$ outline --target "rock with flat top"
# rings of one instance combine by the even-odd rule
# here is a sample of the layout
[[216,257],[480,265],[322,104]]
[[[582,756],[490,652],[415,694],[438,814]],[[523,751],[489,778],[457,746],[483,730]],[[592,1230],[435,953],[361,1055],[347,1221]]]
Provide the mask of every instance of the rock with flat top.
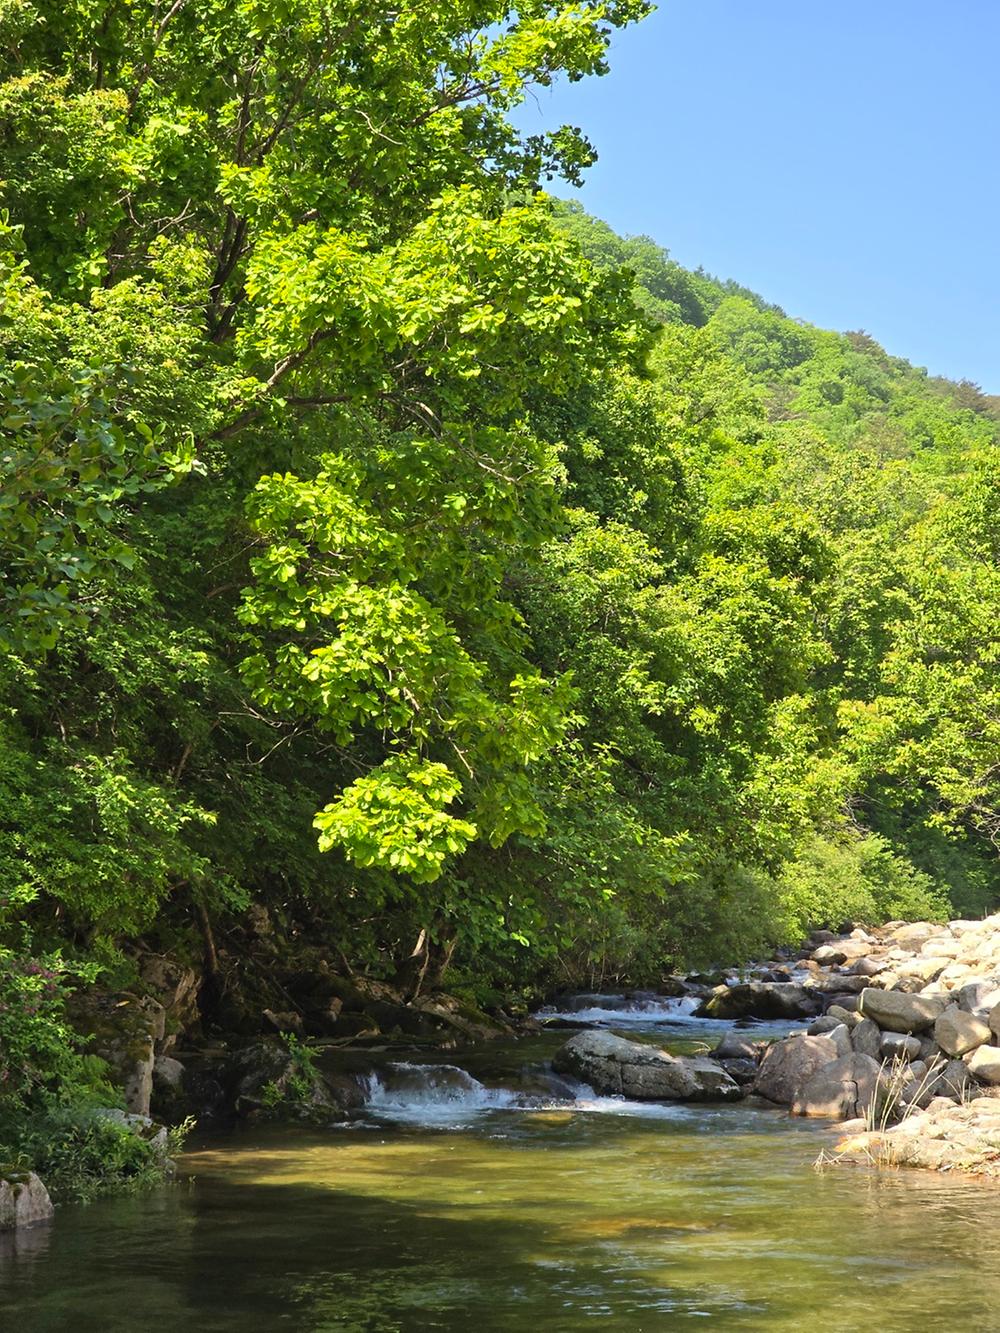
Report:
[[658,1047],[625,1039],[609,1032],[592,1031],[577,1034],[555,1053],[552,1063],[557,1072],[576,1076],[602,1094],[622,1096],[632,1100],[726,1101],[741,1097],[740,1087],[717,1062],[701,1057],[675,1057]]
[[889,1060],[901,1059],[912,1062],[920,1057],[922,1048],[920,1039],[911,1035],[895,1032],[886,1032],[881,1035],[879,1046],[879,1054],[882,1059]]
[[794,1019],[813,1016],[818,1010],[818,1002],[803,986],[788,982],[752,982],[718,986],[696,1011],[698,1016],[719,1019],[759,1018]]
[[860,1006],[863,1015],[872,1019],[884,1030],[907,1033],[920,1032],[930,1029],[947,1006],[947,1001],[941,997],[869,988],[862,992]]

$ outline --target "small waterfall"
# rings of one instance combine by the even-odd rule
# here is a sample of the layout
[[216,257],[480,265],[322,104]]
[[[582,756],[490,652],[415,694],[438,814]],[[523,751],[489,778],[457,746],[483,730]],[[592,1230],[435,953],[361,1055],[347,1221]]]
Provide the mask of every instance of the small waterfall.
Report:
[[448,1123],[493,1110],[508,1109],[516,1105],[517,1095],[507,1089],[489,1089],[466,1071],[451,1065],[426,1065],[397,1061],[380,1072],[369,1076],[367,1110],[381,1118],[418,1123]]
[[461,1068],[452,1065],[396,1062],[367,1077],[366,1113],[380,1120],[430,1127],[458,1128],[493,1112],[522,1113],[562,1112],[627,1116],[671,1120],[688,1114],[684,1108],[668,1104],[629,1102],[623,1098],[598,1096],[589,1086],[552,1074],[539,1076],[551,1085],[551,1094],[518,1092],[511,1089],[488,1087]]
[[701,1000],[695,996],[668,998],[653,995],[628,998],[618,995],[595,995],[576,996],[562,1010],[547,1006],[534,1015],[541,1021],[560,1021],[591,1025],[607,1024],[622,1027],[655,1024],[681,1025],[690,1022],[701,1026],[703,1021],[694,1019],[693,1015]]

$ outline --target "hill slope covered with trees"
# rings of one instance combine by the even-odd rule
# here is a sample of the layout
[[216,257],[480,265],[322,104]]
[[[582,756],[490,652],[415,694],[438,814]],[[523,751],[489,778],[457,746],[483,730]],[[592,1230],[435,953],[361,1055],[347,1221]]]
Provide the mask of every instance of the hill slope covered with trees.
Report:
[[0,4],[0,129],[4,218],[0,239],[0,764],[1,1104],[8,1119],[76,1095],[89,1077],[61,1023],[62,987],[76,977],[127,986],[143,951],[182,957],[202,972],[201,1021],[209,1028],[274,1000],[246,944],[264,909],[291,952],[417,988],[448,979],[481,1002],[544,986],[656,977],[666,967],[741,955],[825,921],[979,912],[996,901],[999,789],[997,403],[896,360],[863,333],[835,334],[804,325],[736,285],[682,269],[650,240],[624,238],[539,189],[552,176],[577,181],[593,151],[575,129],[520,139],[507,115],[532,84],[602,73],[611,31],[642,16],[643,2],[376,6],[368,0],[227,0],[156,7]]

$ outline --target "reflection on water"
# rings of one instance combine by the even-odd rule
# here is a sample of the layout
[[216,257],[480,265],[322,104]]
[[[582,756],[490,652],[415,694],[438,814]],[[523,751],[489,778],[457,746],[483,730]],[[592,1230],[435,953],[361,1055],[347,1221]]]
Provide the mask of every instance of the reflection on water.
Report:
[[533,1330],[570,1333],[591,1327],[618,1333],[678,1328],[709,1320],[718,1330],[797,1330],[817,1324],[827,1333],[870,1328],[893,1332],[1000,1329],[1000,1189],[917,1173],[814,1172],[811,1164],[832,1133],[825,1127],[747,1105],[648,1107],[593,1095],[544,1071],[549,1036],[490,1056],[492,1068],[393,1061],[371,1079],[369,1108],[361,1123],[328,1132],[261,1129],[201,1140],[183,1161],[184,1183],[144,1198],[60,1210],[54,1224],[0,1248],[0,1329],[107,1333],[286,1330],[407,1333],[411,1330]]
[[577,1329],[590,1326],[626,1331],[666,1328],[709,1316],[721,1329],[798,1329],[815,1317],[829,1330],[994,1329],[1000,1312],[1000,1193],[986,1186],[912,1174],[814,1173],[810,1165],[827,1131],[771,1113],[738,1106],[684,1111],[670,1119],[498,1110],[472,1129],[360,1128],[326,1134],[262,1131],[200,1146],[184,1162],[193,1181],[154,1196],[63,1210],[48,1235],[49,1251],[2,1256],[0,1295],[19,1332],[28,1330],[249,1329],[354,1330]]

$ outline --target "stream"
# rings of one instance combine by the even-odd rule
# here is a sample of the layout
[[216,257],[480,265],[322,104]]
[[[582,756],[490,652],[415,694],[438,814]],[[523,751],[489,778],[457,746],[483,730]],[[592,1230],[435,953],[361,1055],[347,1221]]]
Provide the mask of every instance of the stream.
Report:
[[[886,1332],[1000,1329],[1000,1190],[978,1182],[916,1172],[814,1171],[815,1158],[835,1137],[830,1127],[748,1103],[722,1106],[634,1103],[604,1097],[551,1073],[547,1061],[574,1022],[654,1038],[680,1053],[714,1042],[731,1024],[692,1018],[690,1001],[586,997],[547,1017],[554,1029],[510,1045],[384,1062],[367,1075],[367,1107],[350,1125],[322,1130],[261,1126],[195,1137],[180,1164],[180,1183],[148,1196],[59,1209],[54,1224],[0,1240],[0,1327],[27,1333],[158,1333],[280,1329],[404,1333],[410,1330],[534,1330],[551,1333],[592,1328],[634,1333],[709,1324],[721,1330],[795,1330],[817,1323],[830,1333],[872,1326]],[[752,1036],[780,1035],[796,1024],[754,1024]]]

